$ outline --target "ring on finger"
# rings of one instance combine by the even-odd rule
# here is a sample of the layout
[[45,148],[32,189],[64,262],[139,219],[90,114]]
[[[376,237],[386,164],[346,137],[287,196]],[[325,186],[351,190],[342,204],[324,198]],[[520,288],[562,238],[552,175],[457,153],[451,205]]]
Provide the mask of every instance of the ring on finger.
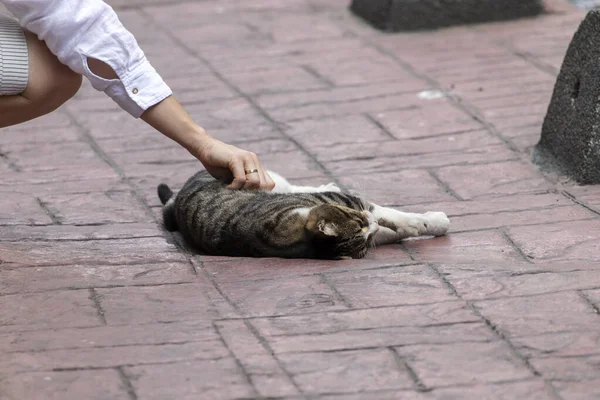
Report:
[[251,169],[245,170],[245,175],[249,175],[254,173],[258,173],[259,171],[259,170],[255,168],[256,169]]

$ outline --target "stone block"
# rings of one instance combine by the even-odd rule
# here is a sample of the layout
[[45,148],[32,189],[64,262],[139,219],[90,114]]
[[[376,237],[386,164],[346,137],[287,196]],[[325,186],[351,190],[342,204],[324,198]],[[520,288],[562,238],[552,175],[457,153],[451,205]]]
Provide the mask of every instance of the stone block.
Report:
[[553,95],[543,124],[541,138],[533,153],[533,161],[544,169],[564,174],[581,184],[600,184],[600,82],[597,75],[600,67],[600,11],[594,10],[589,12],[572,39],[568,49],[555,85]]
[[508,20],[538,15],[545,11],[541,0],[390,0],[352,0],[350,10],[364,19],[380,30],[391,31],[409,31],[434,29],[457,25],[495,21]]

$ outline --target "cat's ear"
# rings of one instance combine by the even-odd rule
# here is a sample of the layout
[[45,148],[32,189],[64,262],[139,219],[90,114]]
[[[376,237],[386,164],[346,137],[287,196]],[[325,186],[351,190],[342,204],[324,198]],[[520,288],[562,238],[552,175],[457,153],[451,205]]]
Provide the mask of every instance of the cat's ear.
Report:
[[326,236],[329,236],[334,237],[338,235],[337,228],[335,224],[324,220],[320,220],[317,225],[319,232]]

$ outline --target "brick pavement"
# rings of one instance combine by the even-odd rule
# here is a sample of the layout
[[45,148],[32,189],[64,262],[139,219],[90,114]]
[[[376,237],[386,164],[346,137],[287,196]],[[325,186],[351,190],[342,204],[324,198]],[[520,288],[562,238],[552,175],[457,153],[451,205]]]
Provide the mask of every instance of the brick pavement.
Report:
[[54,114],[0,133],[0,399],[255,399],[600,399],[600,276],[599,271],[600,187],[580,187],[537,170],[529,161],[566,47],[584,13],[554,0],[555,13],[531,20],[448,29],[440,32],[383,35],[348,14],[346,0],[232,0],[185,2],[112,0],[122,18],[192,115],[217,137],[258,152],[267,165],[300,183],[323,183],[334,180],[381,203],[414,211],[445,210],[453,222],[449,236],[379,248],[362,260],[336,262],[234,259],[190,255],[161,227],[155,185],[164,180],[177,188],[199,165],[185,151],[118,110],[112,102],[86,85],[74,100]]

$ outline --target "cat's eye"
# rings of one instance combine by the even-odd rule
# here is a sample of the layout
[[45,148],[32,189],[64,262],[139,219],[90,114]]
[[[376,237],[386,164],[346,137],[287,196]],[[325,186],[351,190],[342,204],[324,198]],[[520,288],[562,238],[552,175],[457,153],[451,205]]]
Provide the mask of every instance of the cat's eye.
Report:
[[362,232],[367,233],[369,231],[369,227],[367,226],[366,226],[362,228]]

